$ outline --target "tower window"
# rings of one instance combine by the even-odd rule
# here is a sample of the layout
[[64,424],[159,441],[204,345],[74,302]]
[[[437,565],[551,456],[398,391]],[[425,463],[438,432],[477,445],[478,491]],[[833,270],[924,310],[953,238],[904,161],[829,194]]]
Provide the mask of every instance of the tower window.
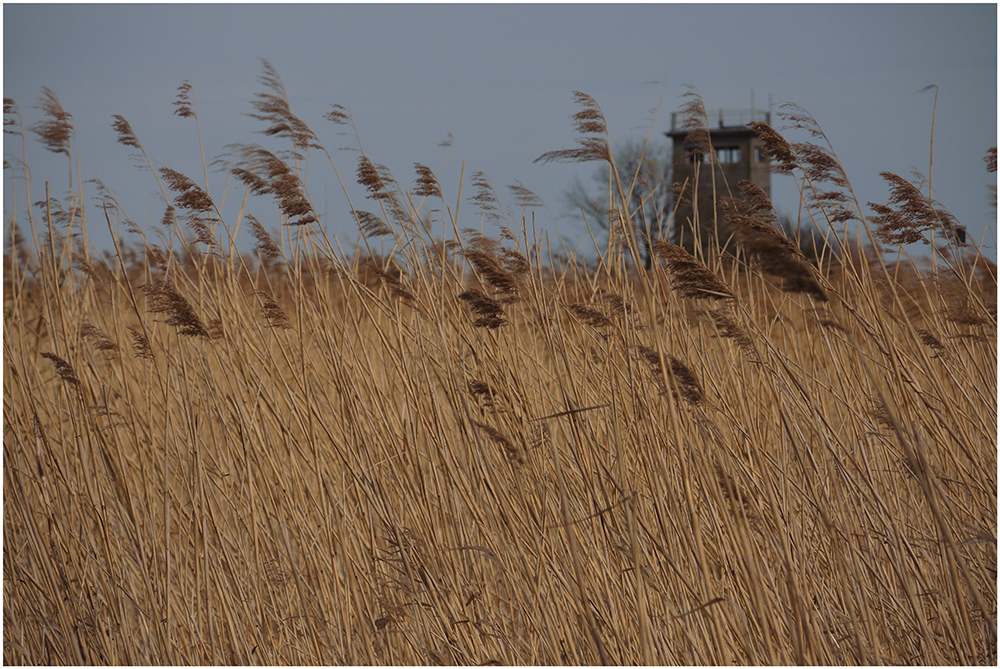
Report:
[[687,152],[685,156],[685,160],[688,164],[703,163],[709,163],[709,155],[702,153],[696,149],[693,148]]
[[741,147],[719,147],[715,150],[720,163],[737,163],[741,162]]

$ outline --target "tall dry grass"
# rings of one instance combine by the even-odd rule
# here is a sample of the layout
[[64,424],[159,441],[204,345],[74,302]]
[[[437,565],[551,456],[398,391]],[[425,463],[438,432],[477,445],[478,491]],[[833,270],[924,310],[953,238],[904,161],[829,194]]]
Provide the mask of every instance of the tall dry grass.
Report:
[[[866,219],[832,150],[771,140],[814,204],[810,211],[845,243],[840,253],[809,260],[774,226],[770,203],[750,186],[729,203],[731,238],[693,255],[665,240],[645,240],[626,206],[595,269],[572,255],[557,256],[527,218],[509,219],[486,174],[475,174],[473,196],[446,202],[433,170],[417,165],[416,187],[408,190],[362,152],[356,172],[374,211],[352,208],[363,235],[356,252],[323,235],[301,177],[310,152],[328,155],[315,132],[293,115],[276,72],[266,65],[255,111],[271,134],[290,141],[290,156],[247,145],[232,172],[250,194],[274,198],[286,224],[278,241],[254,216],[226,220],[206,185],[168,168],[155,173],[168,199],[164,228],[177,244],[122,244],[111,219],[131,225],[108,190],[95,215],[116,239],[107,261],[87,250],[83,197],[48,198],[25,222],[8,213],[4,281],[4,662],[11,664],[975,664],[996,662],[996,266],[956,242],[930,266],[888,259],[878,248],[900,224],[930,235],[938,207],[905,188],[872,220]],[[600,107],[579,94],[581,145],[542,158],[609,160],[617,202],[630,202],[628,179],[614,168]],[[52,93],[48,125],[32,128],[73,161],[72,126]],[[499,240],[464,228],[486,215],[502,223]],[[178,115],[196,118],[193,88],[180,88]],[[123,145],[142,147],[124,117],[115,118]],[[425,216],[428,198],[444,214],[436,232]],[[872,237],[864,247],[844,232],[849,221]],[[635,261],[647,242],[656,259],[650,272]],[[354,128],[349,111],[336,105],[327,118]],[[14,131],[26,136],[13,101],[4,101]],[[819,125],[795,109],[796,122],[814,132]],[[237,253],[251,236],[257,259]],[[30,202],[30,180],[13,176]]]

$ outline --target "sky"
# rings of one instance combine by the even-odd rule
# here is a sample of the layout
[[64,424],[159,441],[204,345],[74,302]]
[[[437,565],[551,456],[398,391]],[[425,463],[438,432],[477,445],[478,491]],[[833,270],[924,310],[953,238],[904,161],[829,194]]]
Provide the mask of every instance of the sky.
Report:
[[[482,172],[514,212],[508,186],[520,185],[534,192],[546,205],[533,210],[535,225],[586,254],[594,249],[585,227],[563,201],[574,178],[589,183],[597,164],[533,163],[542,153],[575,146],[573,91],[592,95],[604,113],[613,147],[631,138],[669,147],[670,113],[679,109],[688,86],[696,87],[708,109],[762,108],[788,101],[807,109],[824,129],[867,215],[867,202],[885,203],[890,193],[879,172],[932,174],[935,196],[996,260],[996,212],[988,185],[997,183],[982,159],[997,142],[997,4],[518,4],[514,5],[414,4],[151,4],[3,4],[3,94],[16,102],[26,128],[44,119],[37,106],[44,86],[52,90],[73,118],[82,178],[99,179],[116,194],[126,214],[155,241],[165,204],[152,174],[130,157],[135,151],[116,142],[112,114],[127,118],[155,168],[170,167],[202,184],[204,175],[196,123],[173,114],[178,85],[189,81],[208,162],[236,143],[258,143],[275,152],[289,147],[287,141],[259,134],[266,124],[249,117],[265,59],[279,73],[294,114],[306,122],[330,151],[348,194],[324,155],[311,153],[306,187],[327,232],[348,251],[359,243],[348,195],[358,209],[378,209],[356,182],[357,139],[323,117],[335,103],[351,111],[366,156],[389,169],[404,188],[414,188],[416,162],[437,170],[446,208],[460,211],[459,227],[481,228],[480,212],[470,203],[473,173]],[[70,186],[66,157],[48,153],[29,131],[26,146],[34,200],[42,200],[46,180],[55,196],[65,196]],[[4,134],[4,239],[12,217],[27,228],[20,136]],[[245,189],[222,172],[209,172],[209,191],[230,224],[238,217]],[[93,183],[84,183],[90,239],[99,250],[112,247]],[[771,195],[779,211],[797,212],[799,196],[791,176],[774,175]],[[279,229],[278,206],[267,196],[251,198],[250,209],[269,230]],[[248,253],[254,242],[244,231],[237,246]],[[438,235],[443,214],[435,212]],[[453,136],[450,150],[439,143]]]

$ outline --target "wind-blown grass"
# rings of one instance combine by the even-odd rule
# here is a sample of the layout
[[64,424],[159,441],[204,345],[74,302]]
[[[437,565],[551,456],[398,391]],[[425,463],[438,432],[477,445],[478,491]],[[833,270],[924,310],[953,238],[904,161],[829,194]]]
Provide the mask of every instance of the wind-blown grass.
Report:
[[[996,662],[996,267],[972,249],[955,247],[931,269],[855,244],[815,264],[771,224],[770,205],[747,186],[748,204],[733,204],[734,252],[694,256],[664,240],[646,240],[656,259],[648,272],[636,260],[643,227],[618,211],[627,244],[610,246],[594,271],[574,256],[555,257],[526,221],[506,224],[499,240],[464,231],[459,212],[444,206],[446,231],[432,236],[414,200],[443,195],[432,169],[417,164],[416,188],[407,192],[384,167],[363,156],[357,171],[378,212],[353,209],[363,237],[358,251],[345,251],[319,231],[298,166],[321,137],[291,112],[277,73],[267,65],[255,112],[299,157],[249,150],[233,173],[250,192],[274,197],[286,223],[280,244],[252,215],[226,222],[204,185],[164,169],[180,221],[192,227],[181,251],[116,242],[107,262],[89,255],[79,235],[83,198],[70,197],[59,222],[50,202],[30,219],[30,240],[8,216],[4,277],[4,662],[10,664],[979,664]],[[46,89],[53,126],[41,125],[43,143],[72,154],[70,117]],[[576,150],[543,154],[542,159],[611,159],[605,139],[588,136]],[[597,102],[581,94],[580,132],[607,136]],[[502,216],[487,177],[479,175],[472,202]],[[114,201],[93,212],[113,232]],[[180,107],[194,115],[192,87],[184,85]],[[367,236],[388,240],[389,251],[373,252]],[[236,252],[254,240],[257,260]],[[898,232],[907,214],[885,218]]]

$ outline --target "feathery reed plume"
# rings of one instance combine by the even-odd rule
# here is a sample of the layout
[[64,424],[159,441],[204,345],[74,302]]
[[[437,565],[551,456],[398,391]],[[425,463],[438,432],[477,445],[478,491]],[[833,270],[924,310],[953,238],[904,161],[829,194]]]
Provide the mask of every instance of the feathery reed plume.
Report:
[[279,248],[263,225],[251,214],[245,214],[244,219],[250,222],[252,235],[256,242],[253,249],[265,265],[269,264],[277,260],[282,256]]
[[163,313],[168,315],[165,324],[177,327],[178,335],[195,336],[206,338],[210,338],[210,334],[196,314],[194,310],[184,297],[180,295],[169,280],[153,278],[151,282],[139,287],[147,296],[147,311],[151,313]]
[[81,326],[80,331],[82,337],[93,340],[94,344],[96,350],[118,352],[119,348],[117,344],[105,333],[97,327],[88,322],[84,322]]
[[475,189],[475,194],[468,199],[473,203],[480,209],[482,215],[488,220],[494,220],[502,218],[502,211],[500,207],[496,192],[485,173],[479,171],[472,173],[472,182]]
[[512,443],[508,437],[498,430],[484,423],[473,420],[473,423],[487,434],[492,441],[502,446],[508,459],[518,465],[523,465],[525,461],[522,450]]
[[613,323],[605,314],[589,305],[581,303],[574,303],[566,305],[571,312],[585,324],[591,327],[596,328],[607,327]]
[[514,196],[516,204],[521,208],[538,207],[543,206],[543,202],[541,198],[518,181],[513,185],[508,185],[507,188]]
[[630,318],[634,320],[638,318],[638,312],[632,304],[624,299],[622,296],[616,293],[606,293],[601,296],[601,301],[607,305],[610,315],[620,319]]
[[416,181],[417,185],[414,191],[415,195],[423,197],[431,197],[442,198],[442,192],[438,181],[432,170],[428,167],[419,163],[414,163],[418,177]]
[[530,263],[527,257],[519,251],[514,249],[502,248],[500,251],[500,260],[507,271],[514,275],[519,276],[526,274],[530,271]]
[[918,242],[931,243],[923,234],[934,229],[941,229],[945,235],[952,238],[961,245],[964,238],[964,231],[951,214],[938,207],[913,184],[899,176],[889,172],[879,173],[889,183],[890,195],[887,206],[871,202],[867,203],[875,213],[870,219],[876,226],[875,237],[882,243],[894,245],[903,245]]
[[[704,401],[704,392],[695,374],[687,365],[677,358],[671,355],[664,355],[665,360],[668,364],[668,376],[676,386],[676,390],[680,397],[692,405],[701,405]],[[638,344],[635,348],[641,358],[645,360],[662,392],[667,392],[664,386],[660,356],[656,349]]]
[[215,340],[222,339],[225,334],[223,324],[221,318],[216,317],[209,320],[206,326],[206,330],[210,339]]
[[80,383],[72,366],[65,360],[53,353],[49,352],[44,352],[39,355],[50,360],[55,364],[57,374],[62,379],[79,387]]
[[771,202],[761,190],[749,181],[741,181],[739,185],[747,200],[729,200],[726,205],[735,211],[726,215],[724,221],[732,230],[749,257],[753,260],[761,272],[783,280],[782,291],[787,292],[803,292],[811,295],[819,301],[827,301],[827,297],[814,274],[813,270],[795,244],[771,223],[774,217],[768,210]]
[[292,327],[287,316],[270,294],[261,289],[256,289],[254,294],[260,299],[262,313],[268,322],[268,327],[286,329],[291,329]]
[[150,245],[146,253],[146,263],[155,269],[162,271],[166,271],[167,267],[167,257],[163,250],[158,245]]
[[135,357],[139,357],[147,359],[154,359],[151,346],[145,334],[139,329],[129,325],[127,328],[132,338],[132,345],[135,352]]
[[965,284],[953,275],[940,271],[930,273],[930,278],[938,294],[940,302],[943,306],[942,312],[946,319],[957,324],[974,326],[986,324],[988,320],[976,307],[970,297],[969,292]]
[[694,145],[694,153],[714,156],[714,150],[712,145],[708,128],[708,114],[702,98],[696,87],[688,85],[682,97],[691,99],[680,107],[679,113],[681,120],[680,128],[688,131],[684,141]]
[[361,155],[359,159],[357,171],[357,182],[368,190],[368,198],[377,200],[382,199],[388,199],[387,190],[379,169],[367,156]]
[[168,204],[162,217],[160,223],[162,226],[167,227],[172,226],[177,224],[176,211],[172,205]]
[[46,87],[42,88],[44,96],[39,101],[38,107],[49,118],[34,125],[29,129],[38,136],[45,148],[52,152],[70,156],[70,141],[73,129],[72,120],[72,115],[63,109],[55,93]]
[[170,168],[164,167],[159,170],[172,191],[179,193],[175,198],[174,203],[177,207],[197,212],[211,212],[214,208],[214,203],[209,195],[196,183],[184,175]]
[[183,118],[196,117],[196,113],[194,108],[194,104],[191,98],[190,94],[192,86],[187,79],[177,89],[177,99],[172,103],[176,108],[173,113]]
[[[987,171],[994,174],[997,170],[997,147],[995,146],[989,149],[984,159],[987,164]],[[995,210],[997,207],[997,187],[996,183],[993,183],[988,186],[992,194],[992,203]]]
[[813,143],[794,143],[792,147],[795,153],[797,162],[813,183],[831,183],[839,187],[847,187],[849,183],[845,171],[837,159],[832,155],[828,149]]
[[743,492],[735,479],[730,475],[726,471],[720,464],[716,463],[714,467],[718,483],[725,498],[735,504],[743,507],[745,512],[749,514],[752,509],[752,505],[749,496]]
[[[270,124],[266,129],[260,132],[266,135],[290,138],[296,151],[311,148],[320,148],[317,138],[309,126],[291,112],[286,91],[276,69],[266,60],[262,59],[263,72],[257,81],[272,92],[255,93],[256,100],[251,103],[257,113],[248,113],[250,117]],[[296,158],[301,157],[296,153]]]
[[923,344],[935,351],[934,357],[936,358],[941,356],[945,352],[945,348],[941,341],[926,329],[916,328],[915,331]]
[[129,123],[122,115],[113,115],[114,122],[111,127],[118,133],[118,137],[117,141],[125,146],[139,149],[143,149],[137,137]]
[[481,398],[483,404],[483,408],[493,411],[503,410],[500,408],[501,402],[501,397],[490,385],[483,381],[477,380],[470,380],[467,385],[468,391],[472,396]]
[[382,218],[375,214],[367,211],[355,210],[353,213],[360,229],[368,237],[373,237],[391,235],[393,234],[393,230]]
[[[286,218],[286,224],[292,226],[305,225],[319,220],[303,190],[301,180],[287,164],[271,152],[259,146],[234,145],[241,155],[240,164],[248,166],[231,168],[230,173],[243,183],[253,195],[271,194],[278,200],[279,208]],[[293,221],[294,216],[299,218]]]
[[358,183],[363,186],[369,191],[368,198],[388,203],[387,213],[398,223],[405,225],[412,222],[412,217],[408,214],[397,193],[399,189],[398,184],[386,166],[374,163],[363,154],[359,159],[358,172]]
[[[824,141],[825,147],[809,142],[800,142],[789,145],[794,157],[794,161],[803,172],[810,184],[809,200],[811,206],[819,208],[831,224],[845,222],[857,218],[856,213],[849,206],[852,200],[845,194],[837,191],[821,191],[816,184],[831,183],[837,188],[848,189],[850,185],[845,170],[832,151],[832,145],[817,121],[807,110],[793,103],[783,103],[779,115],[786,123],[787,128],[801,130]],[[783,171],[791,171],[791,161],[787,165],[782,161]]]
[[204,243],[213,254],[221,254],[221,249],[212,232],[208,225],[208,221],[214,219],[207,219],[197,216],[191,216],[188,220],[189,225],[195,233],[194,243]]
[[807,293],[818,301],[824,302],[828,299],[809,264],[787,247],[793,243],[774,229],[769,230],[752,218],[736,215],[727,215],[726,222],[734,228],[742,246],[762,273],[782,279],[781,291],[792,293]]
[[351,118],[346,108],[338,104],[333,104],[331,107],[331,111],[324,115],[324,118],[334,123],[344,125],[351,125]]
[[712,271],[682,248],[666,241],[657,239],[653,241],[653,254],[666,263],[672,282],[672,286],[683,298],[722,300],[720,299],[736,299],[731,290]]
[[747,354],[752,361],[758,360],[758,355],[751,339],[744,329],[727,309],[714,309],[707,312],[707,313],[714,323],[719,333],[719,337],[733,340],[737,347]]
[[[19,111],[15,101],[11,98],[4,97],[3,100],[3,114],[17,114]],[[3,122],[4,134],[20,135],[22,133],[18,130],[14,130],[12,126],[17,125],[16,119],[4,117]]]
[[504,312],[499,302],[491,298],[481,291],[474,288],[459,294],[458,298],[464,301],[472,312],[480,317],[473,322],[474,327],[484,327],[490,329],[495,329],[507,324]]
[[574,91],[574,102],[584,108],[572,116],[576,126],[576,132],[582,135],[601,135],[597,137],[585,137],[577,139],[578,148],[551,151],[544,153],[533,161],[545,163],[554,161],[563,162],[611,161],[611,152],[607,136],[607,127],[604,115],[594,98],[582,92]]
[[390,288],[390,294],[394,297],[398,297],[411,304],[415,303],[416,298],[413,293],[406,288],[403,281],[403,273],[399,266],[391,261],[384,265],[379,262],[377,258],[368,258],[365,264],[367,269],[371,270],[377,275],[381,282]]
[[797,168],[798,164],[790,145],[783,136],[767,123],[754,121],[747,124],[750,128],[757,132],[760,143],[761,158],[772,161],[772,170],[781,173],[788,173]]
[[502,266],[495,255],[475,249],[468,249],[462,254],[473,266],[484,282],[503,294],[505,299],[516,298],[518,290],[516,277]]

